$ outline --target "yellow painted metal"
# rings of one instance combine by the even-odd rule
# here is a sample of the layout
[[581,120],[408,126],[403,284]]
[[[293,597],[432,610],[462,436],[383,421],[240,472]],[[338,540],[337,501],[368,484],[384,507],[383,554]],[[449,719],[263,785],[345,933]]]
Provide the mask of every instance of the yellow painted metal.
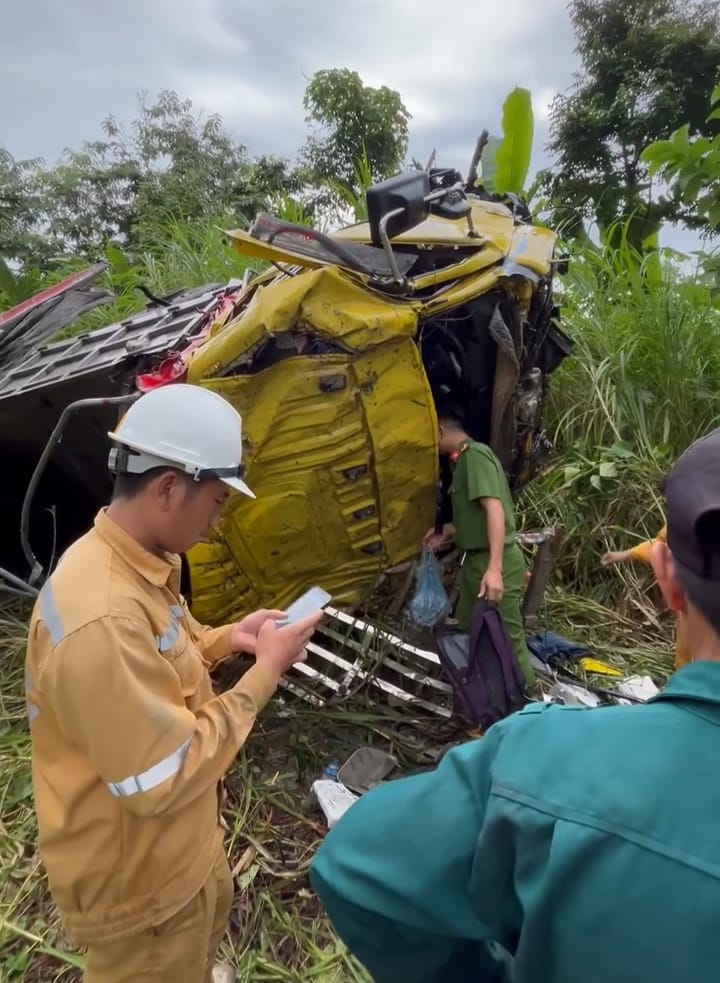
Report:
[[281,249],[274,245],[266,245],[243,230],[228,230],[224,232],[230,239],[235,249],[243,256],[262,260],[290,265],[298,265],[309,268],[318,268],[328,266],[328,263],[318,260],[312,259],[287,249]]
[[[513,217],[509,209],[502,204],[482,201],[476,198],[469,198],[473,222],[479,238],[470,237],[467,219],[447,219],[432,215],[411,229],[393,238],[393,244],[400,246],[409,244],[427,246],[438,245],[480,249],[488,242],[494,244],[504,256],[508,252],[513,232]],[[333,233],[333,238],[364,243],[371,242],[370,229],[368,223],[360,223]]]
[[188,368],[188,381],[194,383],[226,371],[238,358],[251,352],[254,346],[268,336],[293,331],[300,335],[304,331],[344,345],[350,350],[360,351],[390,338],[415,336],[419,305],[402,300],[390,301],[355,282],[338,268],[308,271],[258,286],[240,317],[217,332],[193,355]]
[[[393,245],[399,247],[411,245],[429,250],[457,250],[457,261],[432,272],[410,278],[414,292],[467,278],[496,267],[494,280],[517,275],[523,269],[540,276],[547,274],[552,258],[557,235],[552,230],[536,226],[514,225],[510,211],[501,204],[470,199],[474,225],[479,234],[475,239],[470,235],[467,221],[446,219],[432,216],[410,230],[394,238]],[[243,255],[279,264],[294,264],[309,269],[334,269],[336,265],[305,257],[288,249],[262,243],[241,229],[225,233],[232,239],[234,247]],[[331,237],[338,240],[369,244],[371,240],[369,224],[361,223],[332,233]],[[360,283],[369,279],[356,273],[353,278]],[[461,296],[467,298],[467,289],[462,289]],[[452,294],[448,300],[452,307]]]
[[505,261],[506,275],[516,275],[516,267],[521,267],[529,270],[539,276],[547,276],[553,257],[553,253],[557,236],[552,230],[538,226],[518,225],[513,232],[510,248]]
[[601,661],[588,657],[583,657],[580,662],[584,670],[589,673],[618,677],[622,677],[623,673],[615,667]]
[[[390,303],[356,287],[337,270],[311,271],[258,291],[245,312],[212,338],[190,365],[189,379],[223,394],[242,414],[246,439],[247,480],[258,498],[254,501],[234,495],[212,542],[198,546],[189,554],[194,610],[202,620],[218,624],[259,606],[286,604],[316,582],[331,592],[337,603],[355,602],[374,583],[381,570],[417,555],[421,538],[433,522],[437,479],[437,424],[431,395],[415,339],[418,318],[410,305]],[[217,373],[269,332],[300,325],[316,334],[348,343],[348,354],[290,357],[258,373],[219,378]]]
[[[417,347],[412,339],[398,337],[361,354],[290,358],[256,375],[209,380],[203,383],[228,398],[242,414],[247,435],[247,480],[258,499],[233,496],[215,538],[190,552],[194,612],[205,621],[220,623],[258,606],[287,604],[311,585],[319,584],[332,593],[338,604],[356,601],[384,567],[416,556],[422,536],[433,523],[437,474],[436,419]],[[323,384],[330,388],[344,380],[344,388],[323,393]]]
[[493,244],[488,244],[485,249],[459,255],[456,263],[411,278],[412,288],[416,293],[440,285],[459,281],[463,283],[473,282],[470,278],[488,269],[492,269],[494,279],[498,278],[500,274],[499,262],[505,258]]
[[[428,292],[396,298],[373,289],[363,276],[309,260],[258,242],[245,233],[233,233],[235,246],[247,256],[306,267],[294,277],[270,272],[251,282],[235,315],[217,320],[203,345],[190,358],[187,381],[211,388],[225,396],[243,415],[247,479],[258,499],[232,496],[213,541],[199,545],[189,553],[194,611],[206,623],[223,623],[261,606],[284,606],[316,583],[331,592],[337,605],[355,603],[372,587],[381,571],[418,555],[422,537],[434,520],[438,472],[436,411],[416,340],[422,319],[447,311],[492,289],[504,289],[525,311],[533,293],[526,275],[549,273],[555,237],[550,230],[516,225],[505,206],[474,201],[473,214],[481,239],[469,239],[466,222],[432,218],[393,241],[397,244],[458,248],[458,263],[417,278],[414,288]],[[290,344],[285,357],[259,372],[252,366],[253,359],[267,338],[282,335]],[[308,336],[331,343],[333,353],[308,356],[301,353]],[[337,239],[369,243],[367,224],[336,232]]]

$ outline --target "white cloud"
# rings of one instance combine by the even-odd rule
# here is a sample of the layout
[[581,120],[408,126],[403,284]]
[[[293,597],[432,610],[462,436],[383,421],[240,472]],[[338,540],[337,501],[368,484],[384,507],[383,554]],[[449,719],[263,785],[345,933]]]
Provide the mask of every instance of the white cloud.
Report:
[[260,86],[241,79],[230,80],[224,75],[196,72],[182,76],[178,84],[181,94],[191,99],[196,106],[205,108],[208,112],[219,113],[228,121],[240,114],[245,125],[254,120],[263,121],[274,118],[281,119],[288,111],[287,101],[279,94],[269,92]]
[[276,153],[293,158],[307,133],[302,99],[307,80],[317,69],[344,66],[357,70],[369,85],[388,85],[400,92],[411,113],[411,152],[423,158],[437,145],[438,159],[459,165],[467,160],[480,129],[499,130],[502,99],[517,84],[532,90],[538,125],[537,157],[543,157],[548,101],[557,90],[566,88],[575,62],[565,0],[547,0],[543,6],[528,0],[456,0],[450,8],[425,0],[275,0],[260,4],[253,0],[127,0],[121,5],[96,4],[93,0],[68,0],[60,7],[43,0],[27,0],[5,12],[0,47],[0,76],[4,90],[16,92],[0,138],[15,156],[41,155],[53,160],[65,146],[98,137],[100,120],[111,113],[126,123],[135,115],[137,91],[146,91],[151,100],[161,88],[172,88],[207,112],[220,112],[237,137],[255,153]]
[[533,92],[532,102],[535,119],[541,122],[548,122],[551,105],[556,94],[556,90],[546,87]]

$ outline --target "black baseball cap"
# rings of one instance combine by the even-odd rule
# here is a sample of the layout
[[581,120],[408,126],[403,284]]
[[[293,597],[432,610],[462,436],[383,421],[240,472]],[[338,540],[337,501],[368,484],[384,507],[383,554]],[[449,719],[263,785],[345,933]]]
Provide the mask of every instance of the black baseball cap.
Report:
[[692,444],[681,456],[665,480],[664,493],[667,505],[667,544],[671,551],[678,578],[690,599],[716,628],[720,630],[720,427]]

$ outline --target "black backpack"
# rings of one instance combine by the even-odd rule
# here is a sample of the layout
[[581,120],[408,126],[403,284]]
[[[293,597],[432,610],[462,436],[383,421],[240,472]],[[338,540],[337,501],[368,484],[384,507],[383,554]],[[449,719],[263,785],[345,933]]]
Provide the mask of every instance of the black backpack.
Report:
[[495,605],[479,599],[473,609],[470,634],[451,628],[443,628],[435,632],[436,647],[440,661],[453,687],[459,710],[468,723],[485,731],[494,723],[521,708],[527,702],[524,693],[525,684],[524,677],[500,612]]

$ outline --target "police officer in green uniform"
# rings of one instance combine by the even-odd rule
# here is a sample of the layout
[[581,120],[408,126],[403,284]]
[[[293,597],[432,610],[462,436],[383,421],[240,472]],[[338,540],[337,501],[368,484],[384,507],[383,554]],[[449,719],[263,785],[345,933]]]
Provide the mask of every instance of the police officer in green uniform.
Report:
[[533,685],[535,678],[526,642],[521,609],[526,567],[522,552],[515,539],[516,527],[513,504],[507,480],[499,460],[489,446],[471,440],[465,431],[461,421],[450,413],[439,414],[439,454],[449,456],[453,475],[451,489],[453,523],[445,524],[440,534],[430,529],[423,543],[436,551],[452,539],[466,555],[462,570],[460,594],[455,615],[461,630],[469,631],[473,608],[478,598],[484,598],[498,605],[528,686]]
[[651,560],[656,579],[687,644],[691,661],[672,676],[663,691],[644,705],[591,708],[535,703],[491,726],[483,737],[449,750],[436,770],[384,783],[358,799],[330,832],[311,865],[311,880],[341,938],[378,983],[675,983],[717,980],[720,976],[720,584],[720,433],[719,429],[684,452],[665,483],[668,542],[654,544]]

